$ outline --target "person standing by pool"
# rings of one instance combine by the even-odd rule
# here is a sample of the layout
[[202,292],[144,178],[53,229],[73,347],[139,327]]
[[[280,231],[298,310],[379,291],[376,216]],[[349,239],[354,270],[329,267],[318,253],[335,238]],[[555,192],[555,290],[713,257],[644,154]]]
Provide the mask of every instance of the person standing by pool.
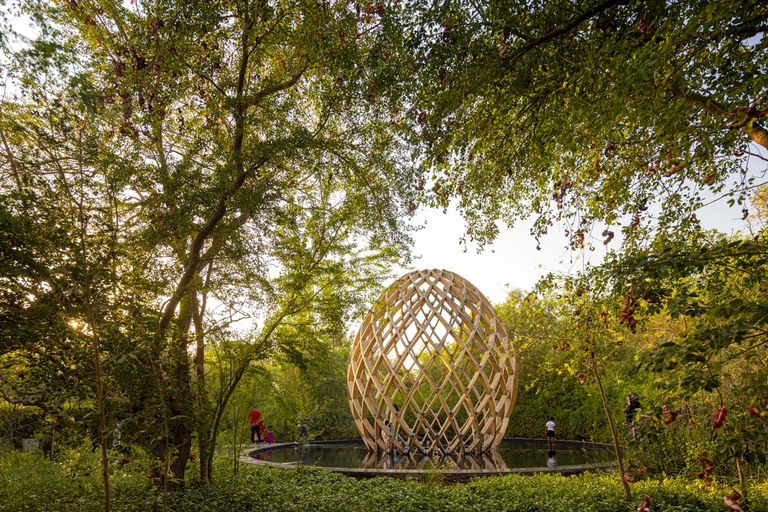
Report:
[[630,433],[634,439],[636,435],[636,425],[633,424],[638,411],[641,407],[640,401],[638,395],[634,393],[630,393],[627,397],[627,407],[624,411],[626,415],[625,426],[630,427]]
[[634,393],[630,393],[626,398],[627,402],[627,407],[624,411],[626,416],[625,425],[630,426],[633,422],[638,411],[641,407],[640,401],[638,395]]
[[554,439],[555,441],[555,425],[554,418],[550,417],[549,421],[547,421],[545,427],[545,431],[547,439],[547,445],[549,450],[552,450],[555,444]]
[[265,442],[271,445],[274,441],[273,435],[272,428],[270,425],[265,435]]
[[251,438],[252,444],[256,443],[258,438],[258,443],[261,443],[261,417],[261,413],[255,406],[249,414],[251,429]]
[[299,436],[304,438],[306,445],[309,445],[308,434],[308,422],[310,419],[309,415],[304,417],[297,422],[297,426],[299,431]]
[[266,429],[262,419],[260,419],[258,423],[258,436],[260,440],[264,441],[265,439],[265,435]]
[[382,437],[387,447],[387,451],[389,452],[392,446],[392,441],[393,427],[389,420],[390,419],[384,419],[384,429],[382,429]]

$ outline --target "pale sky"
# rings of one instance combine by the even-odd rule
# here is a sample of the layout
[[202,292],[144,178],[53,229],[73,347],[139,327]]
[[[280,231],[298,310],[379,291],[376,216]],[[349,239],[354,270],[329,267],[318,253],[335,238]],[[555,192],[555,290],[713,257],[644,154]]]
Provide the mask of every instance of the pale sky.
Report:
[[[608,247],[597,241],[594,251],[572,251],[565,248],[567,241],[561,227],[555,226],[541,241],[541,251],[536,250],[537,241],[530,233],[532,220],[520,222],[512,229],[502,229],[495,243],[487,246],[483,253],[477,254],[477,247],[469,244],[467,252],[459,242],[465,228],[464,221],[455,209],[448,209],[446,215],[440,210],[419,207],[415,220],[426,227],[414,234],[415,243],[413,254],[419,258],[414,261],[410,270],[436,268],[452,271],[469,280],[494,304],[503,302],[509,290],[516,288],[530,290],[540,278],[549,273],[575,273],[583,268],[585,261],[599,265],[610,247],[616,249],[620,244],[619,228],[614,228],[617,236]],[[728,233],[746,229],[746,223],[741,220],[741,205],[729,209],[725,198],[696,212],[704,228],[713,229]]]
[[[415,269],[441,268],[457,273],[471,282],[494,304],[502,302],[510,289],[517,288],[530,290],[540,278],[550,272],[563,273],[575,273],[582,269],[586,261],[599,265],[609,248],[618,248],[621,242],[619,229],[614,227],[617,236],[607,248],[596,241],[594,251],[572,251],[566,248],[567,241],[562,227],[555,225],[541,241],[541,251],[536,250],[537,242],[530,233],[532,219],[518,222],[514,229],[507,229],[500,223],[501,231],[496,241],[478,255],[476,246],[469,244],[466,253],[459,241],[465,229],[465,223],[455,209],[449,208],[446,214],[439,210],[418,207],[415,221],[425,227],[414,234],[415,244],[413,253],[416,258],[411,268],[396,270],[400,275]],[[746,229],[746,223],[741,220],[741,207],[728,208],[726,198],[696,212],[704,228],[715,228],[726,233]],[[31,38],[34,34],[28,20],[10,17],[18,31]],[[594,230],[597,235],[603,228]]]

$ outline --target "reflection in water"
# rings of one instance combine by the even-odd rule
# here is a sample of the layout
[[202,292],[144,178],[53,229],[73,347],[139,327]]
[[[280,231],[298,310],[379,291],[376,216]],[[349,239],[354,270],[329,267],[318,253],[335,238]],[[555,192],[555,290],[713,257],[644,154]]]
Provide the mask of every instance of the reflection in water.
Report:
[[394,453],[389,454],[369,452],[359,467],[365,469],[425,469],[454,470],[458,469],[471,470],[504,470],[509,469],[497,451],[487,454],[467,454],[463,455],[454,453],[445,455],[435,454],[426,455],[419,452],[412,455],[405,455]]
[[310,461],[309,454],[310,456],[310,444],[307,443],[303,444],[299,443],[298,445],[294,446],[294,450],[296,453],[296,458],[295,456],[296,461],[304,465],[309,465]]
[[[503,442],[497,449],[485,454],[438,454],[426,455],[419,453],[404,455],[369,452],[363,443],[318,444],[291,446],[269,450],[267,458],[276,463],[296,463],[334,468],[393,469],[454,470],[492,470],[501,471],[516,468],[556,467],[593,464],[612,461],[612,451],[576,442],[571,443],[559,442],[557,453],[553,450],[547,450],[544,443],[517,441],[515,442]],[[265,451],[255,455],[257,459],[264,460]]]
[[547,454],[546,465],[549,467],[553,467],[557,465],[557,462],[555,450],[551,450],[547,452]]
[[271,462],[269,461],[272,461],[273,450],[268,450],[270,451],[262,452],[257,454],[256,457],[259,460]]

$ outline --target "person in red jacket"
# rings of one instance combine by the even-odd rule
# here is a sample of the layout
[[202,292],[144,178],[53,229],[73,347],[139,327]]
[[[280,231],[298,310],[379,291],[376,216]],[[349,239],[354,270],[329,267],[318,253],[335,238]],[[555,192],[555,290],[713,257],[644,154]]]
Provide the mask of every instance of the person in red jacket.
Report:
[[251,437],[252,443],[256,443],[258,438],[258,443],[261,443],[262,436],[261,435],[261,425],[263,424],[261,418],[261,413],[258,409],[254,407],[249,413],[251,428]]
[[265,430],[266,432],[265,426],[262,420],[260,419],[257,426],[258,426],[258,430],[257,434],[260,440],[261,443],[261,439],[262,440],[266,441],[265,436]]

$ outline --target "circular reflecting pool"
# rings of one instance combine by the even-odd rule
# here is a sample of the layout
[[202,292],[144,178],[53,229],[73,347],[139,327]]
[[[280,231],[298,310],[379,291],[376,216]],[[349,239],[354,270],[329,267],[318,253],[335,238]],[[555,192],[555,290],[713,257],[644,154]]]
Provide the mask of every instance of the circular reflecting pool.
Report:
[[384,473],[391,471],[432,471],[494,473],[541,471],[561,471],[574,472],[613,465],[614,457],[611,446],[605,444],[574,441],[558,441],[554,450],[548,450],[544,440],[505,439],[495,450],[487,454],[468,454],[426,455],[418,453],[407,456],[371,453],[361,441],[320,442],[307,445],[284,445],[276,447],[264,447],[248,452],[254,463],[300,464],[350,472],[371,470]]

